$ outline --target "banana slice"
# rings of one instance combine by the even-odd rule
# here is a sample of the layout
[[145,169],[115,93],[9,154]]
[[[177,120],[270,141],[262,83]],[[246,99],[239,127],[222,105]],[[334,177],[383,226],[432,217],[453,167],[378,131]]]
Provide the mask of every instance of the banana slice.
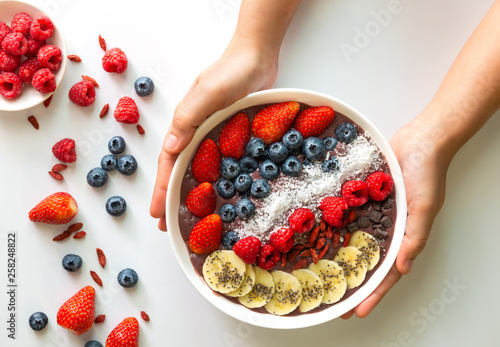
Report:
[[277,315],[285,315],[293,311],[300,305],[302,298],[302,286],[297,278],[289,273],[281,271],[274,271],[271,273],[275,287],[275,291],[272,298],[264,307],[269,313]]
[[239,302],[243,305],[249,308],[256,308],[261,307],[268,303],[273,296],[275,288],[273,278],[269,272],[258,267],[254,267],[255,277],[255,283],[249,293],[243,296],[238,297]]
[[222,293],[228,293],[234,291],[239,288],[242,283],[245,276],[246,269],[246,265],[233,251],[225,250],[217,250],[210,254],[205,261],[202,269],[205,281],[212,290]]
[[255,271],[253,266],[249,264],[246,264],[246,269],[245,276],[242,283],[239,288],[234,291],[230,292],[225,295],[233,297],[238,297],[246,295],[250,292],[255,283]]
[[324,289],[324,295],[322,299],[322,303],[331,304],[340,300],[345,294],[347,287],[347,282],[342,268],[335,261],[323,259],[316,264],[312,263],[310,264],[309,269],[321,278]]
[[337,254],[334,259],[339,265],[343,268],[346,279],[347,284],[347,288],[354,288],[360,285],[364,281],[367,271],[368,265],[364,255],[360,250],[353,246],[349,246],[340,248]]
[[365,232],[361,231],[357,231],[352,234],[349,244],[349,246],[353,246],[359,249],[363,254],[368,264],[368,271],[372,270],[376,266],[379,261],[380,257],[380,249],[378,241],[371,235]]
[[313,272],[307,269],[299,269],[290,273],[298,279],[302,287],[302,300],[299,306],[299,312],[307,312],[319,306],[322,302],[324,294],[324,290],[323,283],[320,277]]

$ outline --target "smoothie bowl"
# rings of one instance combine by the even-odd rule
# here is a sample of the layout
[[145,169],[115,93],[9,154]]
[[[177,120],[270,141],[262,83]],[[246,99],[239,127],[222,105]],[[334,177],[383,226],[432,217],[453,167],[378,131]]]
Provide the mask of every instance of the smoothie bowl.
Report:
[[227,314],[244,322],[263,327],[285,329],[308,327],[329,321],[352,309],[367,297],[384,279],[395,259],[403,238],[407,214],[404,183],[398,162],[387,142],[372,124],[356,110],[335,98],[314,92],[295,89],[275,89],[255,93],[212,115],[199,127],[191,143],[178,157],[170,180],[167,197],[167,226],[175,256],[188,279],[206,299]]

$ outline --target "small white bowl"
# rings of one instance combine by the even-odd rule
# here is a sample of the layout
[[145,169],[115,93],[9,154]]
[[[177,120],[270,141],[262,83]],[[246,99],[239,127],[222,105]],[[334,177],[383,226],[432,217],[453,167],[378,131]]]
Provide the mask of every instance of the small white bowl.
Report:
[[[1,96],[0,97],[0,111],[18,111],[31,108],[41,103],[54,93],[50,93],[42,94],[29,85],[24,85],[21,95],[13,99],[7,99]],[[12,20],[15,15],[20,12],[24,12],[34,18],[40,15],[45,15],[41,10],[34,6],[20,1],[0,1],[0,21],[4,22],[10,26]],[[67,59],[67,49],[64,37],[52,18],[49,17],[52,21],[54,25],[54,33],[52,37],[47,40],[47,44],[51,44],[60,48],[62,52],[62,60],[60,69],[55,73],[57,88],[61,82],[66,69]]]
[[[179,156],[173,169],[169,184],[166,202],[167,224],[168,232],[174,253],[182,269],[192,284],[208,301],[227,314],[243,322],[262,327],[278,329],[291,329],[308,327],[324,323],[338,317],[354,308],[372,293],[386,276],[395,260],[403,238],[405,230],[407,210],[404,181],[399,164],[387,141],[371,122],[352,107],[339,100],[327,95],[311,91],[296,89],[272,89],[248,95],[227,108],[215,113],[204,122],[197,130],[191,143]],[[218,124],[242,109],[256,105],[283,102],[286,101],[297,101],[312,106],[328,106],[350,118],[368,133],[385,156],[389,165],[395,186],[397,207],[397,214],[392,243],[386,256],[379,268],[355,293],[346,299],[319,312],[294,316],[277,316],[269,314],[261,314],[250,310],[243,306],[229,301],[211,290],[202,278],[196,272],[191,262],[187,246],[180,233],[178,222],[178,212],[180,204],[180,189],[185,172],[199,145],[208,132]]]

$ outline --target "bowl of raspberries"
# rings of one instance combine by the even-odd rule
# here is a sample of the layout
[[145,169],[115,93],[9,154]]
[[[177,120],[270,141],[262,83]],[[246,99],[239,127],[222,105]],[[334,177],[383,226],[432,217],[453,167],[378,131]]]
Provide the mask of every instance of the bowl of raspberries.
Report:
[[31,5],[18,1],[0,1],[0,111],[17,111],[34,107],[49,98],[57,88],[63,77],[66,66],[66,44],[62,34],[56,27],[50,18],[39,9]]

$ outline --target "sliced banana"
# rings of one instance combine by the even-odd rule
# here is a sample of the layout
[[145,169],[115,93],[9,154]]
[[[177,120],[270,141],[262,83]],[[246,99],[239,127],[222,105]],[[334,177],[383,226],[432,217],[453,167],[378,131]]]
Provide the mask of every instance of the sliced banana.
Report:
[[347,282],[343,270],[336,261],[322,259],[317,264],[311,263],[308,269],[317,274],[322,281],[324,289],[324,295],[322,299],[322,303],[331,304],[340,300],[345,294],[347,287]]
[[269,313],[277,315],[285,315],[293,311],[300,305],[302,298],[302,286],[297,278],[289,273],[281,271],[273,271],[271,274],[274,282],[275,288],[274,294],[272,298],[264,307]]
[[228,296],[234,297],[238,297],[246,295],[250,292],[255,283],[255,271],[253,266],[249,264],[246,264],[246,269],[245,276],[239,288],[234,291],[225,294]]
[[324,290],[323,283],[320,277],[313,272],[307,269],[299,269],[290,273],[298,279],[302,287],[302,300],[299,306],[299,312],[307,312],[319,306],[322,302],[324,294]]
[[249,308],[256,308],[261,307],[268,303],[273,296],[275,288],[273,278],[269,272],[258,267],[254,267],[255,277],[255,283],[249,293],[243,296],[238,297],[239,302],[243,305]]
[[357,231],[352,234],[349,244],[349,246],[353,246],[359,249],[363,253],[368,264],[368,271],[372,270],[376,266],[379,261],[380,257],[380,247],[378,241],[371,235],[365,232],[361,231]]
[[364,255],[360,250],[353,246],[349,246],[347,247],[343,247],[339,249],[337,254],[334,259],[339,265],[343,268],[346,279],[347,284],[347,288],[354,288],[360,285],[364,281],[367,271],[368,265]]
[[217,250],[210,254],[205,261],[202,269],[205,281],[212,290],[222,293],[228,293],[234,291],[239,288],[243,281],[246,271],[246,265],[233,251],[225,250]]

